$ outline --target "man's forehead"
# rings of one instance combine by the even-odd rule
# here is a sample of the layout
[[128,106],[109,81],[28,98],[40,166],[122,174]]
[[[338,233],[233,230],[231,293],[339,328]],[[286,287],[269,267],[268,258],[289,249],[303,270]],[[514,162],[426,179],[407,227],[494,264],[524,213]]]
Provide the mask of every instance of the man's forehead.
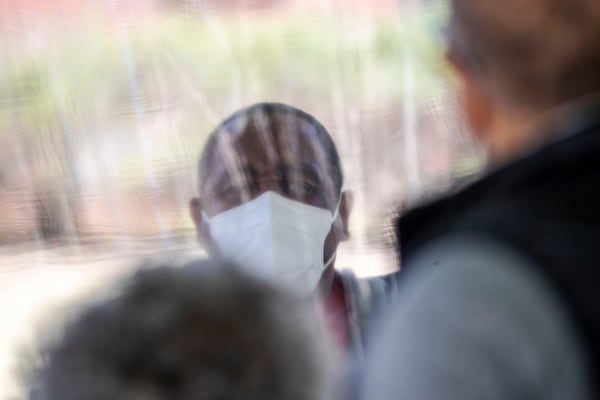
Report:
[[292,161],[297,160],[321,163],[326,161],[326,152],[325,145],[321,139],[316,127],[304,118],[291,114],[276,113],[268,115],[264,113],[257,112],[249,115],[239,117],[224,126],[217,134],[215,150],[219,158],[235,156],[248,162],[273,161]]

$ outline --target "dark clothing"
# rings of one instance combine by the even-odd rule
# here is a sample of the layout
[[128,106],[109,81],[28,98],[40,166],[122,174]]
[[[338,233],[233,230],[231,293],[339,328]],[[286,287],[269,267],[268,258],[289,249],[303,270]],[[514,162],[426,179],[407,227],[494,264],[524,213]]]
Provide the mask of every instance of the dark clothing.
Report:
[[429,205],[410,212],[399,219],[397,225],[403,265],[410,269],[410,259],[423,246],[443,237],[459,235],[474,235],[507,245],[514,251],[535,266],[564,303],[587,351],[591,382],[600,382],[600,247],[597,242],[600,238],[600,116],[600,106],[584,110],[570,120],[576,124],[558,126],[552,137],[559,139],[533,153],[495,171],[458,193]]

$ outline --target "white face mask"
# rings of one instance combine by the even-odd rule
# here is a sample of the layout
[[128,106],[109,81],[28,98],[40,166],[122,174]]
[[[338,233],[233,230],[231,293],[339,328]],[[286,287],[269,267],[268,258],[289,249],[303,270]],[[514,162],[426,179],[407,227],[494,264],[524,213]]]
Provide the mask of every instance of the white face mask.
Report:
[[335,254],[324,264],[324,244],[333,222],[337,218],[339,202],[335,212],[288,199],[274,192],[268,191],[251,201],[223,212],[211,217],[202,212],[203,219],[208,223],[211,236],[217,246],[221,256],[227,260],[266,279],[274,279],[303,293],[309,293],[315,290],[323,272],[333,261]]

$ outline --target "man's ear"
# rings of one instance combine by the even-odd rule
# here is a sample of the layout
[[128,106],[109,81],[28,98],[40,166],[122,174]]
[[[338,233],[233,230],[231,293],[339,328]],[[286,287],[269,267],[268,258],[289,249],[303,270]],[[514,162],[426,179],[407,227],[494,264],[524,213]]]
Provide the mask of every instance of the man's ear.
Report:
[[210,239],[207,228],[207,225],[204,221],[202,217],[202,204],[200,198],[192,198],[189,203],[189,212],[192,219],[196,228],[196,232],[198,240],[202,243],[207,244]]
[[200,227],[202,223],[201,212],[202,208],[200,199],[195,197],[190,200],[189,205],[189,210],[190,216],[192,219],[196,227],[198,228]]
[[478,72],[469,67],[458,57],[447,51],[446,58],[448,65],[459,81],[459,100],[462,106],[468,124],[472,132],[476,138],[484,143],[488,142],[487,137],[494,122],[494,105],[488,88],[483,84],[483,80],[476,76]]
[[351,191],[343,191],[341,194],[341,199],[339,207],[339,218],[341,222],[341,232],[340,241],[345,241],[350,238],[349,225],[349,221],[350,215],[353,205],[353,195]]

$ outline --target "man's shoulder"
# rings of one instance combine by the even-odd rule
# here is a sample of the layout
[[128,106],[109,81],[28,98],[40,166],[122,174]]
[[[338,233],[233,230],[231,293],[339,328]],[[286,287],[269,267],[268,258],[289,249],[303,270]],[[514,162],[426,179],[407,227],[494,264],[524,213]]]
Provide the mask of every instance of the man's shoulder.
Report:
[[[588,398],[589,383],[586,371],[586,346],[573,322],[571,313],[551,284],[529,260],[504,243],[488,238],[452,235],[442,238],[424,248],[406,263],[412,264],[403,274],[399,301],[391,312],[382,335],[375,339],[374,358],[380,362],[369,379],[390,370],[404,378],[392,383],[393,392],[412,393],[431,398],[441,398],[448,389],[447,382],[451,379],[456,393],[471,393],[464,398],[477,398],[482,387],[486,387],[499,398]],[[448,361],[461,359],[459,365]],[[548,376],[553,383],[548,385]]]

